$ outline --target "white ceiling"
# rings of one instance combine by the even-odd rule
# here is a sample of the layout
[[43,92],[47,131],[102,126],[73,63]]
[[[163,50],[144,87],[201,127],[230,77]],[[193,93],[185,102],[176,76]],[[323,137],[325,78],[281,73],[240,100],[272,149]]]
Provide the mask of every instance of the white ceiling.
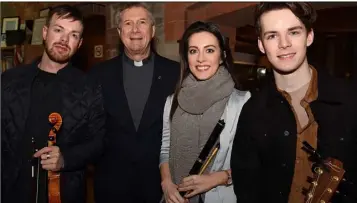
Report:
[[[255,6],[250,6],[252,7],[247,7],[233,12],[220,15],[208,20],[210,21],[224,25],[236,27],[241,27],[247,25],[247,24],[252,25],[254,24],[254,12]],[[312,2],[313,7],[318,10],[321,9],[340,7],[357,6],[357,2]]]

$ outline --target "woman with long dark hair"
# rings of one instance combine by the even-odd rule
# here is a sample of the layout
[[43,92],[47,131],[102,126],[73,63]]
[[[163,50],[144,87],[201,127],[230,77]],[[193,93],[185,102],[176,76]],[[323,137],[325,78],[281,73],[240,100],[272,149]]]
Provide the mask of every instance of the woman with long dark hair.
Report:
[[[250,93],[237,90],[234,87],[235,83],[231,74],[231,70],[233,62],[232,55],[226,40],[216,25],[212,23],[207,23],[198,21],[189,26],[184,33],[180,42],[181,72],[180,78],[174,95],[168,97],[166,101],[163,118],[164,122],[162,144],[160,159],[160,169],[162,180],[162,186],[166,203],[181,203],[189,201],[191,203],[201,202],[210,203],[235,203],[236,199],[231,182],[230,161],[230,155],[239,115],[243,105],[250,97]],[[188,176],[189,172],[209,138],[214,128],[219,120],[224,120],[225,126],[219,137],[220,148],[203,174]],[[180,192],[185,192],[184,196],[180,196]]]

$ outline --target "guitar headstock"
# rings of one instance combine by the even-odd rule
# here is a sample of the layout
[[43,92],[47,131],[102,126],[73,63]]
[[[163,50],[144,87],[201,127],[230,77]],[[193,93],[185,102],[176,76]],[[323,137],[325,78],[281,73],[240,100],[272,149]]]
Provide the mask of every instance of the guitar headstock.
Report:
[[342,180],[345,172],[343,168],[343,163],[336,159],[331,158],[327,158],[322,164],[315,164],[312,169],[314,173],[313,177],[311,180],[311,185],[307,193],[307,198],[306,203],[329,203],[331,199],[336,192],[338,186]]

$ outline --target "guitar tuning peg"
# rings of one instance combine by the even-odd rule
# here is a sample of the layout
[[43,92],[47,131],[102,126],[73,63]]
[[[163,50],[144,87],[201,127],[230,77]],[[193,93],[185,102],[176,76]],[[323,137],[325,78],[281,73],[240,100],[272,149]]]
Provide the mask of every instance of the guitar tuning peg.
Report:
[[[316,167],[314,170],[314,172],[318,174],[319,175],[323,174],[323,170],[319,167]],[[337,179],[338,181],[338,176]]]
[[333,176],[332,179],[334,181],[339,181],[339,177],[335,176]]

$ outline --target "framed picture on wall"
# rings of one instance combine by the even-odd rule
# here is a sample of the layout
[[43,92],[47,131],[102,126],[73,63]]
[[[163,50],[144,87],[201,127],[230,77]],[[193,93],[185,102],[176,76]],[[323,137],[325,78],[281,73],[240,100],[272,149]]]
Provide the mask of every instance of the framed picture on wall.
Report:
[[115,4],[111,4],[109,5],[110,11],[110,28],[117,28],[120,15],[120,8],[121,4],[119,3],[113,3]]
[[1,47],[6,47],[6,34],[1,34]]
[[19,28],[20,18],[18,17],[4,17],[2,20],[2,33],[6,33],[6,31],[11,30],[18,30]]
[[40,18],[47,17],[51,8],[49,7],[41,10],[40,11]]
[[33,45],[41,45],[43,41],[42,35],[42,31],[43,27],[46,23],[46,18],[39,18],[34,20],[32,36],[31,43]]

